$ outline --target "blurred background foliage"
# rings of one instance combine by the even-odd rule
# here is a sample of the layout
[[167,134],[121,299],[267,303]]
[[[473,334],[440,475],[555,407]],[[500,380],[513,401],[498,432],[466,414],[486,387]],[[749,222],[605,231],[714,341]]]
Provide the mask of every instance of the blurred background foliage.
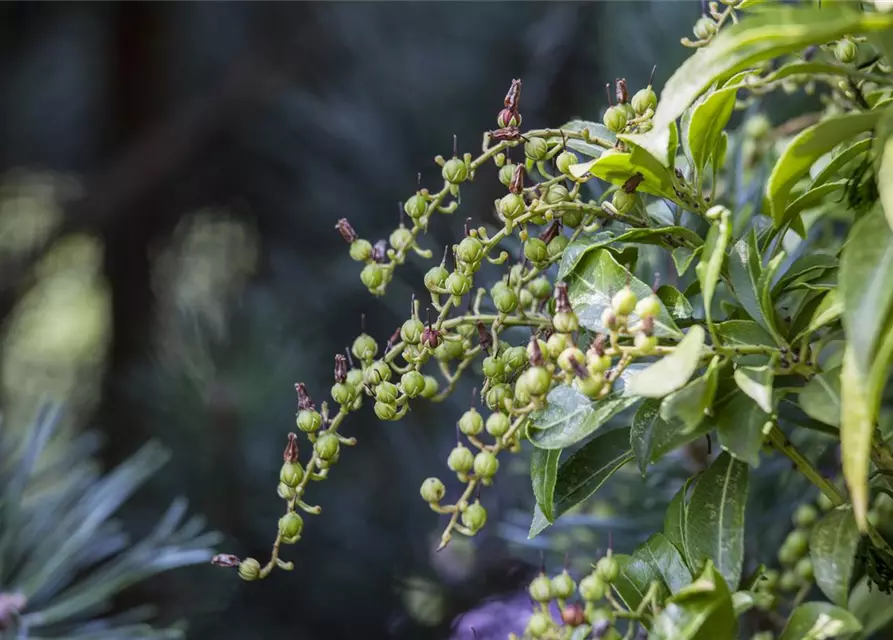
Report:
[[[123,510],[126,526],[138,536],[151,532],[176,494],[226,537],[218,550],[266,558],[281,509],[275,490],[281,450],[294,419],[293,382],[303,381],[319,402],[331,384],[332,356],[352,341],[364,312],[367,331],[384,341],[399,324],[428,264],[418,259],[401,270],[384,301],[368,296],[333,224],[347,216],[362,237],[385,237],[398,222],[398,202],[440,173],[432,157],[450,152],[454,133],[461,151],[478,149],[483,131],[493,127],[510,79],[522,77],[525,126],[556,126],[577,117],[599,120],[606,105],[604,84],[623,75],[632,89],[644,86],[655,63],[658,88],[688,52],[678,43],[701,13],[700,2],[626,2],[589,3],[0,3],[0,274],[0,398],[6,431],[30,424],[45,396],[67,403],[60,430],[77,434],[89,426],[105,434],[102,464],[110,469],[155,437],[173,452],[169,462]],[[495,594],[516,594],[541,561],[585,567],[612,531],[615,548],[632,548],[661,518],[671,482],[691,471],[698,458],[671,461],[643,484],[634,472],[609,495],[529,544],[525,537],[533,504],[525,459],[486,496],[494,525],[473,542],[457,540],[442,554],[432,553],[441,522],[417,496],[420,480],[441,467],[454,441],[453,420],[470,400],[472,385],[466,382],[444,408],[421,405],[396,426],[378,423],[366,408],[345,429],[360,440],[327,482],[312,489],[325,514],[308,520],[303,540],[286,553],[297,567],[250,586],[212,566],[174,571],[129,589],[115,604],[122,610],[148,601],[158,604],[163,622],[186,618],[192,638],[444,638],[456,616]],[[436,252],[457,237],[467,216],[487,222],[501,185],[485,171],[456,216],[437,219],[423,244]],[[777,123],[798,106],[789,99],[763,104]],[[478,621],[479,638],[505,637],[503,630],[489,634]],[[802,499],[803,489],[792,486],[790,500]]]

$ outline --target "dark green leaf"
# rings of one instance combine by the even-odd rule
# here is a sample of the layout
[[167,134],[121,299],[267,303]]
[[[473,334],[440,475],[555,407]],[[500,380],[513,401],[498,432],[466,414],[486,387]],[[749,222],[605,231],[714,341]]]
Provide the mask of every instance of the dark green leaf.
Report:
[[858,368],[852,342],[849,342],[844,355],[840,379],[841,387],[841,424],[840,431],[842,471],[848,487],[856,521],[862,531],[866,531],[869,495],[868,488],[869,463],[874,426],[874,419],[878,408],[869,406],[867,386]]
[[792,265],[785,271],[783,275],[773,287],[773,293],[777,295],[783,291],[787,286],[802,277],[807,276],[819,277],[826,269],[837,267],[838,263],[838,257],[824,253],[814,253],[810,252],[794,261]]
[[708,324],[712,326],[712,303],[714,294],[721,275],[723,264],[726,258],[726,253],[731,237],[731,225],[726,212],[723,218],[717,223],[713,224],[708,235],[701,261],[696,268],[696,274],[701,287],[704,304],[705,314]]
[[634,610],[640,605],[653,581],[663,582],[661,577],[645,558],[633,555],[615,554],[620,570],[619,577],[611,584],[614,590],[629,610]]
[[[618,470],[634,458],[629,446],[630,428],[608,431],[594,438],[558,466],[554,491],[554,520],[563,514],[593,494]],[[529,534],[530,539],[534,537],[551,524],[537,506]]]
[[596,232],[598,233],[582,235],[568,245],[563,252],[557,277],[560,281],[564,279],[573,272],[580,261],[589,251],[607,246],[615,241],[615,234],[605,231]]
[[664,527],[664,534],[671,543],[678,549],[684,553],[686,547],[685,538],[685,522],[687,515],[688,494],[691,484],[697,479],[694,477],[686,480],[684,484],[675,495],[668,506],[665,514]]
[[893,594],[882,593],[876,586],[871,586],[867,576],[859,580],[849,596],[849,609],[863,626],[862,632],[850,640],[864,640],[885,629],[893,622]]
[[703,249],[702,247],[692,250],[686,247],[680,247],[673,250],[671,255],[678,274],[681,277],[688,269],[694,260],[698,258]]
[[841,369],[838,367],[814,376],[805,386],[800,389],[798,398],[800,407],[811,418],[836,427],[840,427],[841,415]]
[[783,219],[788,220],[797,220],[800,213],[822,205],[827,204],[829,196],[837,192],[846,189],[848,182],[843,180],[823,184],[817,187],[811,188],[789,203],[786,207],[783,215]]
[[853,615],[844,609],[825,602],[808,602],[797,607],[792,614],[779,639],[780,640],[828,640],[861,630],[861,624]]
[[709,640],[736,637],[737,621],[730,591],[723,578],[709,561],[704,570],[694,583],[668,600],[663,610],[655,617],[648,637],[654,640]]
[[656,293],[674,320],[686,320],[691,319],[693,311],[691,305],[685,296],[677,289],[669,285],[663,285],[658,288]]
[[[843,315],[843,301],[837,289],[832,289],[822,296],[820,294],[820,300],[813,310],[808,323],[805,329],[797,334],[793,342],[798,342],[812,333],[838,320]],[[792,324],[792,330],[796,325]]]
[[686,512],[684,552],[690,566],[697,570],[702,569],[708,560],[712,560],[731,588],[736,589],[741,576],[744,550],[744,524],[749,472],[749,467],[724,451],[699,478],[695,484]]
[[718,384],[719,376],[719,358],[714,358],[710,363],[705,374],[689,383],[685,386],[664,398],[660,406],[660,418],[668,423],[680,422],[685,435],[692,435],[692,439],[706,433],[709,429],[695,430],[703,421],[706,414],[712,407]]
[[531,460],[531,476],[533,491],[537,504],[549,523],[554,521],[553,508],[553,500],[558,468],[558,463],[561,453],[561,449],[549,450],[534,448]]
[[816,583],[829,600],[846,608],[850,584],[856,560],[856,551],[861,539],[851,509],[847,506],[834,509],[823,516],[813,527],[809,542],[810,556],[814,570]]
[[750,366],[737,368],[734,373],[734,379],[740,389],[755,402],[764,413],[770,414],[774,413],[773,389],[774,371],[773,367],[767,364],[759,367]]
[[[893,229],[893,136],[889,136],[884,143],[881,162],[878,171],[877,182],[881,204],[889,227]],[[892,120],[893,116],[889,116]]]
[[636,457],[638,467],[644,477],[648,465],[656,462],[668,453],[702,436],[702,432],[686,432],[685,425],[678,421],[672,422],[663,419],[660,415],[661,400],[657,399],[648,399],[639,408],[633,420],[631,434],[631,445]]
[[816,176],[810,185],[810,189],[816,188],[830,181],[834,177],[840,175],[839,171],[855,158],[869,151],[872,145],[872,138],[866,138],[851,145],[836,155]]
[[[560,127],[562,131],[581,133],[585,128],[589,131],[590,139],[598,138],[612,144],[616,141],[616,135],[606,128],[602,123],[580,120],[574,120]],[[592,158],[597,158],[605,151],[604,147],[575,138],[562,138],[562,136],[552,136],[546,140],[551,144],[564,143],[570,149]]]
[[[605,309],[610,308],[613,295],[628,284],[639,299],[649,296],[652,292],[651,287],[631,275],[629,271],[617,262],[609,251],[602,248],[588,253],[580,261],[568,279],[568,294],[571,304],[579,319],[582,326],[592,331],[606,331],[601,322],[601,317]],[[655,318],[655,335],[663,337],[681,338],[683,334],[678,328],[664,306],[663,305]],[[639,319],[633,314],[629,317],[632,325]]]
[[705,337],[704,331],[699,325],[693,325],[671,354],[665,356],[642,371],[630,378],[625,391],[626,395],[650,398],[662,398],[685,385],[697,369],[700,359]]
[[594,402],[572,388],[564,385],[555,388],[548,394],[548,407],[533,414],[529,437],[530,441],[537,447],[543,449],[562,449],[573,445],[589,436],[615,416],[635,404],[640,399],[633,396],[616,393]]
[[761,283],[763,279],[763,270],[761,265],[756,233],[753,229],[749,235],[736,243],[733,248],[729,260],[729,276],[736,295],[741,305],[751,318],[761,325],[777,342],[778,336],[773,321],[764,316],[761,292]]
[[759,345],[773,347],[775,346],[775,342],[771,335],[764,330],[760,325],[755,322],[747,320],[731,320],[714,325],[718,334],[723,340],[723,342],[731,346],[740,345]]
[[735,457],[755,468],[759,466],[759,456],[764,437],[763,429],[769,419],[770,415],[762,410],[752,399],[743,393],[738,392],[716,412],[716,426],[721,446]]
[[692,575],[685,563],[679,550],[662,533],[655,533],[637,550],[635,555],[646,558],[652,568],[663,580],[673,595],[692,581]]

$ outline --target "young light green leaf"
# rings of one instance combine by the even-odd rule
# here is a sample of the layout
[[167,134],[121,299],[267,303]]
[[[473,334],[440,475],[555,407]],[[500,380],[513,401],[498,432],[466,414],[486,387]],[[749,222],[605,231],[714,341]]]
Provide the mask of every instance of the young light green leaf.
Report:
[[704,331],[699,325],[693,325],[672,353],[662,358],[639,373],[631,377],[626,387],[625,394],[632,396],[651,398],[661,398],[684,386],[698,368],[705,337]]
[[709,561],[702,574],[691,584],[668,600],[665,607],[654,619],[648,637],[655,640],[702,640],[736,637],[737,623],[731,593],[723,578]]
[[675,547],[684,553],[686,547],[685,536],[685,522],[687,518],[687,513],[688,495],[690,487],[697,477],[693,477],[687,479],[683,485],[677,492],[668,506],[665,515],[663,530],[666,537]]
[[[604,310],[610,308],[612,296],[628,284],[639,299],[649,296],[652,292],[651,287],[631,275],[629,271],[617,262],[609,250],[601,248],[585,254],[568,278],[568,296],[582,326],[592,331],[606,331],[601,322]],[[654,335],[662,337],[681,338],[682,334],[663,304],[654,319]],[[638,317],[633,314],[630,318],[630,324],[638,323]]]
[[[615,416],[637,403],[640,399],[633,396],[616,393],[594,402],[569,387],[559,386],[552,390],[548,397],[550,406],[534,415],[528,435],[531,442],[538,448],[550,450],[567,448],[581,441],[593,433]],[[553,396],[561,389],[569,389],[576,397],[572,400],[567,392],[560,392],[560,399],[553,408]],[[584,408],[576,402],[585,402],[589,408]]]
[[840,380],[841,386],[841,425],[840,429],[842,470],[850,495],[854,515],[859,529],[864,532],[867,528],[869,462],[873,433],[873,423],[877,407],[869,407],[865,383],[857,364],[851,341],[845,351]]
[[582,235],[572,242],[568,244],[563,253],[557,277],[558,280],[563,280],[574,271],[577,265],[586,255],[590,251],[607,246],[615,241],[616,235],[607,231],[600,231],[596,233]]
[[832,426],[839,427],[842,413],[841,406],[841,372],[840,367],[828,370],[816,375],[800,389],[798,398],[801,409],[811,418]]
[[810,556],[814,569],[816,583],[829,600],[842,607],[846,607],[850,584],[856,561],[856,551],[861,539],[851,509],[847,506],[835,509],[824,515],[814,526],[810,534],[809,547]]
[[749,467],[744,463],[735,459],[728,452],[723,452],[699,478],[695,484],[686,512],[684,550],[689,566],[696,570],[703,568],[708,560],[712,560],[732,590],[737,588],[741,576],[744,551],[744,525],[749,473]]
[[[688,132],[688,145],[696,173],[700,176],[706,166],[709,159],[716,149],[723,130],[727,125],[734,109],[738,86],[728,86],[709,93],[705,99],[692,109]],[[729,83],[734,83],[735,77]],[[739,78],[744,74],[739,74]]]
[[773,387],[774,369],[769,365],[756,367],[752,366],[744,367],[738,367],[734,372],[734,379],[739,388],[756,403],[759,408],[766,414],[774,413]]
[[[648,153],[635,147],[629,152],[611,150],[606,152],[598,158],[588,162],[570,166],[572,176],[580,178],[589,175],[593,175],[600,179],[613,184],[622,185],[630,178],[641,172],[644,179],[638,187],[638,191],[665,198],[681,204],[680,198],[675,194],[673,177],[669,170]],[[666,146],[661,154],[666,154]]]
[[670,541],[667,537],[660,533],[655,533],[637,550],[635,555],[644,557],[658,575],[660,575],[672,594],[674,594],[692,582],[692,575],[680,552]]
[[693,309],[687,298],[677,289],[669,285],[662,285],[657,289],[656,294],[674,320],[687,320],[692,317]]
[[[609,431],[594,438],[558,466],[554,488],[554,520],[593,494],[617,471],[634,458],[629,446],[630,428]],[[528,537],[533,538],[551,524],[542,511],[537,507]]]
[[[872,138],[866,138],[851,145],[836,155],[815,177],[810,185],[810,191],[826,183],[830,182],[832,178],[839,175],[839,171],[851,161],[870,150],[873,142]],[[845,67],[838,67],[834,65],[837,69],[842,69]]]
[[561,449],[549,450],[535,448],[531,458],[531,478],[534,496],[537,504],[545,517],[550,522],[554,522],[553,508],[554,492],[557,477],[558,463],[561,453]]
[[755,468],[759,466],[759,456],[764,438],[763,429],[770,416],[765,412],[749,397],[743,393],[738,392],[716,412],[716,426],[721,446],[735,457]]
[[887,223],[880,208],[876,208],[855,224],[842,251],[840,271],[840,291],[844,302],[843,325],[853,352],[856,367],[863,377],[867,377],[871,370],[877,344],[881,334],[888,326],[893,300],[893,231]]
[[783,218],[787,220],[797,220],[800,214],[813,208],[821,206],[827,203],[829,196],[837,192],[846,190],[848,183],[845,179],[837,181],[825,183],[817,187],[811,188],[791,202],[786,206]]
[[639,469],[644,477],[648,465],[655,463],[668,453],[702,436],[704,432],[686,432],[684,423],[676,421],[672,422],[662,418],[660,414],[661,400],[652,398],[645,401],[638,409],[632,423],[630,444],[635,454]]
[[731,224],[727,210],[717,224],[713,224],[708,235],[701,261],[696,269],[696,273],[701,286],[705,312],[708,327],[713,326],[712,315],[712,303],[717,284],[721,275],[723,264],[726,258],[726,251],[731,240]]
[[660,404],[660,418],[667,423],[681,422],[683,434],[695,438],[705,433],[710,429],[697,429],[703,422],[705,416],[712,407],[719,380],[719,359],[714,357],[703,376],[697,378],[680,389],[665,397]]
[[772,171],[767,186],[767,195],[775,228],[780,228],[792,221],[785,214],[792,189],[809,172],[809,168],[823,155],[834,149],[837,145],[873,128],[880,117],[881,111],[853,112],[826,118],[798,134],[785,149]]
[[779,639],[780,640],[829,640],[860,631],[861,625],[855,617],[846,610],[826,602],[808,602],[797,607],[793,612]]
[[[641,604],[653,580],[662,583],[661,577],[646,559],[638,555],[614,554],[620,570],[618,577],[611,586],[629,610],[634,610]],[[664,586],[662,595],[667,594]]]

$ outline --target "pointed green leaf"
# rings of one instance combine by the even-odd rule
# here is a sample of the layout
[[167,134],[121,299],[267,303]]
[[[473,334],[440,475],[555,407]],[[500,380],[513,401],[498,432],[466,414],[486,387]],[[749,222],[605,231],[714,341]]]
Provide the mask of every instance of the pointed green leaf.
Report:
[[862,632],[850,640],[864,640],[885,629],[893,622],[893,594],[882,593],[876,586],[871,584],[869,579],[866,575],[858,581],[849,596],[849,609],[863,626]]
[[860,374],[851,341],[845,352],[840,380],[841,386],[841,425],[840,429],[842,470],[849,491],[855,519],[861,531],[865,531],[867,527],[869,463],[873,433],[873,423],[876,407],[869,407],[864,379]]
[[685,385],[697,369],[700,359],[705,337],[704,331],[699,325],[693,325],[672,353],[662,358],[639,373],[631,377],[625,391],[627,395],[651,398],[661,398]]
[[730,320],[714,325],[718,335],[722,338],[723,342],[731,346],[737,345],[760,345],[770,347],[775,347],[775,342],[771,335],[762,327],[758,323],[747,320]]
[[764,413],[769,414],[774,413],[773,387],[774,373],[773,367],[769,365],[758,366],[738,367],[734,372],[734,379],[739,388],[749,397],[753,400]]
[[634,610],[641,604],[653,580],[662,583],[661,577],[646,559],[637,555],[615,554],[614,556],[620,569],[618,577],[611,586],[629,610]]
[[563,280],[574,271],[579,263],[590,251],[607,246],[614,242],[616,237],[614,233],[606,231],[600,231],[596,233],[582,235],[572,242],[568,244],[563,253],[558,272],[557,279]]
[[655,293],[667,309],[671,317],[675,320],[687,320],[691,319],[693,311],[692,307],[687,298],[677,289],[669,285],[661,285]]
[[686,479],[684,484],[675,495],[668,506],[665,515],[663,530],[666,537],[675,547],[684,553],[686,547],[685,536],[685,523],[687,516],[688,493],[690,488],[696,477]]
[[744,524],[749,472],[748,466],[724,451],[696,481],[688,506],[685,527],[685,545],[684,552],[690,566],[694,569],[702,569],[708,560],[712,560],[732,590],[736,589],[741,576],[744,551]]
[[708,640],[736,637],[737,623],[731,593],[722,576],[715,569],[709,561],[702,574],[685,590],[670,598],[661,612],[655,617],[648,637],[654,640]]
[[[602,123],[580,120],[575,120],[565,124],[560,128],[562,131],[580,133],[584,130],[588,130],[590,139],[600,139],[611,145],[616,142],[616,135],[609,130]],[[605,152],[605,147],[576,138],[553,136],[546,140],[551,144],[564,144],[570,149],[592,158],[597,158]]]
[[692,575],[680,552],[670,541],[667,537],[660,533],[655,533],[635,552],[637,556],[644,557],[667,586],[673,595],[692,582]]
[[719,222],[712,225],[708,235],[701,261],[696,269],[696,274],[701,285],[702,294],[704,303],[705,315],[708,325],[712,325],[712,303],[714,294],[721,275],[723,264],[726,259],[726,252],[731,239],[731,224],[726,213]]
[[[709,95],[692,109],[688,132],[688,145],[696,174],[701,175],[709,159],[716,149],[724,129],[727,125],[733,112],[739,87],[733,85],[716,90]],[[735,81],[734,77],[730,83]]]
[[844,609],[825,602],[808,602],[797,607],[791,615],[781,635],[779,640],[830,640],[861,630],[861,624],[853,615]]
[[543,449],[561,449],[569,447],[586,438],[615,416],[638,402],[640,398],[616,393],[594,402],[571,387],[563,385],[554,388],[548,395],[548,406],[544,409],[532,414],[532,422],[528,433],[530,441],[537,447]]
[[[767,276],[761,265],[756,232],[752,230],[750,234],[735,244],[729,258],[729,276],[736,295],[741,305],[751,318],[762,326],[773,338],[776,344],[784,344],[776,328],[771,296],[766,291],[771,280],[771,275]],[[768,318],[766,312],[767,308],[771,313]]]
[[822,296],[820,302],[816,307],[811,316],[806,329],[799,333],[795,338],[793,342],[798,342],[812,333],[836,321],[842,316],[844,309],[843,301],[837,289],[832,289]]
[[840,367],[828,370],[816,375],[805,385],[799,390],[798,402],[801,408],[809,417],[829,425],[839,427],[842,413],[841,408],[841,372]]
[[820,276],[825,270],[836,267],[839,261],[836,256],[825,253],[808,253],[793,262],[779,279],[772,289],[773,294],[778,294],[785,290],[787,286],[804,277],[809,278]]
[[644,477],[648,465],[656,462],[668,453],[681,447],[704,435],[704,431],[686,432],[684,426],[681,422],[671,422],[663,419],[660,415],[660,407],[661,401],[657,399],[648,399],[638,409],[633,420],[631,432],[631,446],[635,454],[639,469]]
[[686,247],[680,247],[673,250],[671,255],[678,274],[681,277],[688,269],[694,260],[699,257],[699,256],[702,251],[702,247],[692,250]]
[[814,526],[810,535],[809,546],[810,556],[814,569],[816,583],[829,600],[842,607],[846,607],[850,584],[856,561],[856,552],[861,539],[851,509],[847,506],[835,509],[824,515]]
[[770,415],[762,410],[753,400],[743,393],[736,393],[731,399],[718,410],[716,417],[716,426],[721,446],[735,457],[755,468],[759,466],[759,456],[764,438],[763,429],[769,419]]
[[[601,317],[605,309],[610,308],[613,295],[628,284],[639,299],[652,295],[651,287],[631,275],[629,271],[617,262],[609,250],[599,249],[586,254],[568,278],[568,296],[582,326],[592,331],[606,331],[601,322]],[[661,337],[682,338],[682,333],[662,304],[660,310],[655,319],[654,334]],[[630,317],[630,323],[635,324],[639,319],[633,313]]]
[[553,505],[554,491],[557,477],[558,463],[561,453],[561,449],[551,450],[546,450],[535,448],[531,460],[531,477],[534,495],[537,504],[544,515],[549,522],[554,522]]
[[[576,177],[583,177],[591,174],[606,182],[620,186],[638,173],[642,174],[643,180],[638,187],[638,191],[665,198],[676,203],[682,203],[675,192],[673,177],[668,169],[649,153],[634,146],[630,152],[611,150],[606,152],[598,158],[588,162],[570,166],[570,173]],[[666,145],[659,154],[666,155]]]
[[667,422],[681,421],[683,432],[687,435],[693,435],[692,440],[709,431],[709,427],[704,429],[696,429],[702,423],[707,412],[712,408],[719,380],[719,358],[714,358],[710,363],[704,375],[694,380],[680,389],[665,397],[660,404],[660,417]]
[[[617,471],[634,458],[629,446],[630,428],[609,431],[594,438],[558,466],[554,491],[554,520],[594,493]],[[550,525],[538,506],[529,533],[531,539]]]
[[[810,185],[810,189],[813,189],[831,181],[835,177],[840,175],[840,170],[853,160],[869,151],[871,148],[873,140],[870,138],[866,138],[849,146],[835,156],[816,176]],[[846,67],[839,67],[838,68],[843,69]]]

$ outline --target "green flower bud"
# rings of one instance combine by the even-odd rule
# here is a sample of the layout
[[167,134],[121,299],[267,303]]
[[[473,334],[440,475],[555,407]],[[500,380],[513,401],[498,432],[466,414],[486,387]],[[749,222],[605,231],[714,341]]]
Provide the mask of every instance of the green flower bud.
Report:
[[761,590],[772,591],[777,586],[779,578],[779,572],[774,569],[767,569],[761,577],[756,587]]
[[483,419],[476,409],[472,407],[462,415],[458,423],[459,429],[464,435],[474,436],[480,433],[483,429]]
[[446,281],[449,275],[449,271],[442,265],[438,265],[429,269],[424,278],[424,284],[429,291],[433,291],[435,289],[443,289]]
[[374,412],[379,419],[385,421],[390,421],[395,419],[397,415],[397,408],[395,404],[380,401],[376,401],[374,405]]
[[472,282],[470,278],[456,271],[454,271],[447,277],[445,285],[446,290],[452,295],[460,297],[466,294],[471,288]]
[[847,37],[839,41],[835,47],[834,52],[835,57],[842,63],[851,63],[856,59],[857,53],[857,47],[855,43]]
[[415,318],[410,318],[403,323],[400,334],[403,341],[409,344],[418,344],[421,338],[422,333],[424,330],[424,326],[422,322]]
[[610,308],[605,308],[602,314],[601,322],[605,329],[611,331],[618,329],[618,322],[615,312]]
[[499,378],[503,375],[505,368],[504,362],[497,356],[489,356],[483,360],[482,370],[486,378]]
[[346,383],[335,383],[331,390],[331,395],[334,401],[340,405],[350,406],[355,399],[357,394],[356,387]]
[[336,435],[327,431],[319,435],[314,445],[314,449],[318,457],[324,460],[332,460],[338,453],[340,448],[340,444]]
[[828,511],[832,509],[834,505],[828,497],[824,494],[819,494],[816,502],[819,508],[823,511]]
[[634,208],[636,201],[636,195],[634,194],[627,193],[622,189],[617,189],[612,196],[612,205],[622,214],[626,214]]
[[566,175],[571,175],[570,168],[573,165],[578,163],[578,158],[573,152],[565,151],[557,156],[556,161],[556,166],[560,172]]
[[640,332],[635,335],[634,343],[635,347],[644,355],[650,355],[654,353],[658,345],[658,339],[654,336],[649,336],[644,333]]
[[404,394],[410,398],[415,398],[424,392],[425,384],[424,376],[419,371],[409,371],[402,375],[400,385]]
[[798,557],[790,546],[784,545],[777,551],[777,558],[780,564],[784,567],[791,567],[798,561]]
[[371,258],[372,250],[372,244],[366,240],[358,239],[350,244],[349,252],[352,259],[359,262],[365,262]]
[[[562,351],[557,358],[557,364],[561,370],[572,374],[575,370],[574,361],[579,365],[584,365],[586,358],[585,354],[578,348],[574,346],[570,346]],[[556,335],[563,335],[561,334],[553,334]]]
[[411,231],[404,226],[400,226],[392,232],[389,238],[389,242],[394,249],[398,251],[404,251],[412,245],[413,241],[413,237]]
[[376,263],[370,263],[365,266],[361,272],[361,281],[368,289],[372,290],[377,288],[382,284],[384,277],[384,272],[382,266]]
[[528,259],[535,264],[545,261],[548,257],[548,249],[545,242],[537,238],[529,238],[524,245],[524,253],[527,258]]
[[794,570],[797,575],[803,580],[809,582],[814,581],[814,568],[811,560],[808,556],[800,559],[797,563]]
[[636,296],[632,290],[628,287],[624,287],[615,294],[612,299],[612,307],[615,314],[619,316],[627,316],[634,311],[637,300]]
[[399,390],[397,386],[390,382],[384,381],[377,386],[375,390],[375,396],[377,401],[389,404],[394,404],[399,394]]
[[661,307],[661,300],[655,295],[653,294],[638,301],[634,309],[634,313],[642,319],[655,317],[659,314]]
[[532,614],[527,625],[527,633],[534,638],[539,638],[544,636],[548,631],[552,623],[551,618],[545,613],[541,611],[537,611]]
[[298,514],[294,512],[288,512],[279,519],[279,534],[286,538],[299,538],[302,532],[303,526],[303,518]]
[[562,203],[570,200],[570,196],[566,186],[559,184],[552,184],[549,188],[543,198],[545,203],[551,205]]
[[568,236],[558,235],[549,242],[548,247],[548,254],[549,258],[554,258],[564,251],[569,242]]
[[785,571],[781,576],[779,580],[779,589],[783,592],[792,592],[799,588],[800,584],[800,580],[796,573],[792,571]]
[[598,356],[595,352],[590,351],[587,356],[586,365],[589,371],[594,374],[603,373],[611,368],[612,362],[611,357],[606,355]]
[[547,352],[549,359],[557,359],[563,351],[568,347],[568,339],[567,335],[560,333],[553,333],[546,342]]
[[502,437],[510,429],[510,419],[506,414],[499,412],[493,412],[487,419],[485,427],[488,434],[496,438]]
[[548,144],[544,138],[538,137],[530,137],[524,145],[525,155],[529,158],[536,161],[545,159],[548,153]]
[[474,455],[470,449],[460,443],[450,453],[447,461],[448,467],[453,471],[459,474],[466,474],[473,468],[474,460]]
[[421,394],[423,398],[429,399],[433,397],[438,393],[439,385],[436,379],[432,376],[425,376],[425,385],[424,390]]
[[796,529],[789,533],[783,544],[783,547],[788,547],[798,559],[804,556],[808,550],[808,535],[804,530]]
[[363,373],[361,369],[350,369],[347,375],[346,384],[347,384],[357,389],[363,382]]
[[596,573],[591,573],[585,577],[580,581],[578,590],[581,597],[588,602],[595,602],[600,600],[604,597],[606,590],[606,586],[602,579]]
[[487,512],[477,499],[475,502],[468,506],[461,516],[462,524],[475,533],[485,526],[487,518]]
[[501,357],[510,371],[516,371],[522,368],[527,364],[528,358],[525,347],[519,346],[508,348],[502,353]]
[[612,106],[607,109],[604,115],[603,121],[606,127],[613,133],[619,133],[626,127],[627,121],[627,113],[622,107],[616,106]]
[[498,174],[500,182],[507,187],[511,184],[514,174],[517,165],[511,164],[504,164],[500,169]]
[[468,176],[468,169],[464,161],[458,158],[453,158],[446,162],[442,170],[442,176],[444,180],[452,184],[459,184],[465,181]]
[[544,300],[550,297],[552,293],[552,286],[548,278],[544,276],[535,279],[528,284],[526,291],[533,297],[539,300]]
[[463,356],[465,351],[465,345],[463,340],[451,335],[450,339],[445,339],[434,351],[435,358],[439,361],[446,362],[454,360]]
[[478,238],[471,236],[466,236],[459,244],[456,251],[456,256],[458,260],[467,263],[476,263],[482,261],[484,254],[484,245]]
[[259,579],[261,567],[260,563],[255,558],[246,558],[240,562],[238,572],[241,579],[248,581],[253,581]]
[[515,383],[514,392],[514,397],[516,406],[526,406],[531,402],[532,398],[525,382],[524,383],[523,376]]
[[485,480],[492,478],[497,473],[499,466],[499,462],[496,456],[492,452],[484,450],[478,453],[474,458],[473,469],[475,474]]
[[404,210],[409,217],[413,219],[417,219],[423,216],[427,210],[427,202],[424,197],[417,193],[409,198],[404,205]]
[[597,563],[595,569],[596,575],[601,578],[602,581],[608,584],[612,583],[619,576],[620,568],[616,558],[609,554],[609,555],[602,557]]
[[653,110],[656,109],[658,99],[656,94],[650,86],[640,90],[632,97],[631,104],[636,114],[641,115],[645,114],[649,109]]
[[507,219],[513,219],[522,215],[526,211],[526,206],[522,197],[513,193],[509,193],[499,201],[499,212]]
[[700,18],[694,25],[693,32],[695,36],[698,40],[705,40],[710,38],[717,33],[717,25],[712,19],[705,15]]
[[597,399],[602,391],[605,381],[602,376],[594,375],[591,375],[587,378],[575,378],[575,385],[582,394],[591,399]]
[[361,360],[366,361],[373,359],[377,353],[378,349],[378,346],[374,338],[365,333],[358,336],[354,341],[352,347],[352,352],[354,356]]
[[280,482],[277,487],[277,495],[284,500],[290,500],[295,498],[296,494],[295,486],[294,488],[282,482]]
[[559,599],[566,600],[570,598],[574,595],[577,584],[565,569],[561,574],[554,576],[551,581],[551,590],[555,597]]
[[577,316],[573,311],[557,312],[553,317],[552,320],[553,327],[557,332],[567,334],[573,333],[579,329],[579,321]]
[[552,600],[553,596],[552,591],[551,582],[547,576],[543,574],[541,574],[532,581],[529,587],[529,596],[535,601],[541,603],[546,603]]
[[305,410],[298,411],[298,414],[296,420],[297,427],[303,432],[308,433],[313,433],[319,430],[322,424],[322,419],[320,414],[314,410]]
[[499,288],[494,287],[491,291],[491,296],[495,306],[500,313],[511,313],[517,308],[518,302],[518,298],[514,291],[504,285]]
[[393,372],[390,367],[386,362],[380,360],[373,363],[366,368],[364,372],[364,382],[371,387],[375,387],[383,382],[389,381]]
[[522,376],[523,384],[527,391],[532,396],[542,396],[547,393],[551,385],[552,377],[548,370],[544,367],[537,366],[529,368]]
[[818,520],[818,512],[814,506],[810,504],[801,504],[794,513],[793,521],[794,525],[799,528],[806,529],[812,526]]
[[422,484],[420,490],[421,497],[428,503],[439,503],[445,494],[445,487],[440,479],[432,477],[428,477]]
[[573,229],[579,227],[583,219],[583,211],[576,209],[572,209],[568,210],[565,210],[562,215],[561,220],[566,227]]
[[285,462],[281,468],[280,473],[280,481],[284,484],[292,488],[297,487],[302,481],[304,474],[304,469],[298,462]]

